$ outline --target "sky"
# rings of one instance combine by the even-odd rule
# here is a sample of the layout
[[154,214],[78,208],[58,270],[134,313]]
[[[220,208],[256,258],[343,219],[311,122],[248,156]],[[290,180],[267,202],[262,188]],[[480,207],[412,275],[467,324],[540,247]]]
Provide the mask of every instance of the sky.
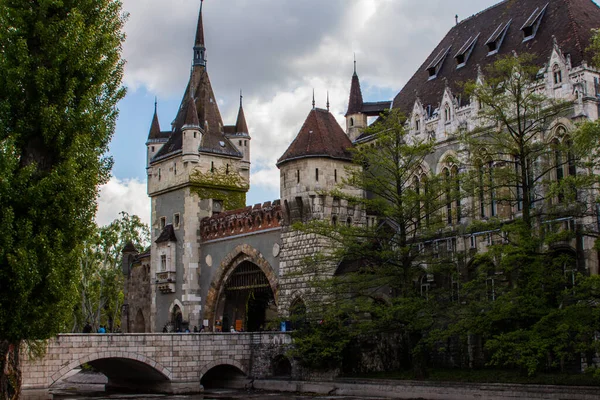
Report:
[[[364,101],[391,101],[455,22],[455,15],[462,20],[498,2],[491,0],[204,0],[203,11],[208,71],[225,125],[235,124],[239,103],[239,92],[243,91],[244,110],[251,137],[251,188],[247,197],[247,205],[279,199],[279,174],[275,164],[294,138],[312,107],[312,94],[314,89],[317,107],[325,108],[327,91],[330,97],[331,111],[343,128],[355,55]],[[96,220],[99,225],[109,224],[122,211],[138,215],[146,223],[150,223],[150,200],[146,193],[146,141],[157,97],[160,126],[165,131],[174,118],[189,77],[200,0],[122,0],[124,11],[130,14],[125,25],[126,40],[123,47],[123,56],[126,61],[124,80],[128,95],[119,103],[120,114],[109,150],[114,162],[111,180],[100,189]]]

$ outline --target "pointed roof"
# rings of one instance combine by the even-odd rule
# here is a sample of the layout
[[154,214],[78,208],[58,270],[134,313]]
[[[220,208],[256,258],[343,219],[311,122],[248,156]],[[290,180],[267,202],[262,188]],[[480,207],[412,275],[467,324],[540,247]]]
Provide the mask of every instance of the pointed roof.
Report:
[[363,99],[359,79],[355,69],[352,77],[350,93],[348,107],[345,117],[352,114],[360,113],[362,109],[363,103]]
[[[394,99],[393,105],[409,115],[418,96],[424,107],[431,106],[432,111],[439,106],[447,81],[453,94],[458,95],[464,92],[461,83],[477,79],[478,65],[483,70],[503,56],[510,54],[514,51],[518,54],[530,53],[537,56],[536,64],[543,68],[547,63],[553,48],[553,35],[564,55],[570,54],[572,66],[577,67],[584,61],[592,58],[587,49],[592,35],[591,29],[600,27],[600,8],[591,0],[531,0],[523,1],[505,0],[465,19],[452,27]],[[510,24],[499,48],[497,54],[488,55],[489,51],[486,41],[494,37],[499,27],[504,27],[510,20]],[[533,38],[524,41],[524,28],[544,7],[545,9]],[[438,53],[449,48],[450,52],[440,65],[435,78],[430,80],[426,68],[435,61]],[[457,69],[458,61],[454,56],[479,35],[464,66]],[[461,106],[470,100],[462,95]]]
[[177,239],[175,235],[173,225],[169,224],[164,227],[159,236],[155,241],[155,243],[173,242],[177,242]]
[[201,2],[198,19],[197,26],[195,41],[195,47],[203,47],[205,43],[204,36],[203,24],[202,13],[202,9],[203,1],[201,1]]
[[195,103],[193,98],[190,97],[187,102],[186,112],[184,122],[182,128],[200,128],[200,125],[197,112]]
[[159,122],[157,114],[157,106],[155,101],[155,103],[154,113],[153,117],[148,137],[148,139],[157,139],[161,138],[161,134]]
[[249,129],[248,129],[246,121],[242,103],[242,97],[240,93],[240,105],[236,122],[236,132],[239,133],[249,133]]
[[316,108],[311,110],[297,136],[277,162],[278,168],[284,163],[296,159],[312,157],[324,157],[352,161],[352,156],[350,150],[352,144],[350,140],[337,122],[334,116],[329,111],[322,109]]
[[138,251],[132,241],[128,241],[125,245],[123,249],[122,248],[122,253],[137,253]]

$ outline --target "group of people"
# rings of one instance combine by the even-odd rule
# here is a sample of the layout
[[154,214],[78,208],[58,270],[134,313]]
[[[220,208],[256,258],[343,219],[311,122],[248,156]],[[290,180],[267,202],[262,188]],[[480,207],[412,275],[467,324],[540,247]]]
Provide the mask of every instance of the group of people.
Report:
[[[90,323],[88,322],[87,321],[82,331],[82,333],[92,333],[93,329]],[[100,325],[96,333],[102,334],[107,333],[107,330],[104,325]]]

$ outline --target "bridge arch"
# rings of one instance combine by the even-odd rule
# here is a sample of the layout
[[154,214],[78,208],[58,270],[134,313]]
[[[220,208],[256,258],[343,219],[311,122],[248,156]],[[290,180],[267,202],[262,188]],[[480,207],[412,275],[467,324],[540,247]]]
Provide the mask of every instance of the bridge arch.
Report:
[[[139,370],[144,376],[147,381],[170,381],[172,378],[172,372],[161,364],[152,359],[141,354],[128,352],[116,351],[104,351],[90,354],[77,358],[51,375],[48,386],[50,386],[63,377],[69,372],[78,367],[87,363],[92,365],[107,376],[110,381],[111,375],[110,371],[103,371],[105,364],[119,365],[119,363],[124,364],[128,367],[134,377]],[[108,361],[102,364],[103,359]],[[134,369],[130,369],[133,365]]]
[[[257,267],[264,275],[272,292],[275,304],[278,304],[278,277],[270,264],[258,250],[247,244],[243,244],[236,247],[223,259],[215,273],[207,294],[204,318],[209,321],[210,326],[215,326],[217,309],[223,294],[225,285],[236,269],[243,263],[248,262]],[[225,330],[230,327],[224,327]]]

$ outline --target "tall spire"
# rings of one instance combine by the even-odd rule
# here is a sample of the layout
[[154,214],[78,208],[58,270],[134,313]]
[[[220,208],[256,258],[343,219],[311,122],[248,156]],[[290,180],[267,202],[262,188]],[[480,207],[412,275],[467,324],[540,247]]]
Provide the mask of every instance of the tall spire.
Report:
[[315,109],[315,104],[316,106],[315,99],[315,92],[313,87],[312,103],[312,108]]
[[157,99],[155,96],[154,109],[154,113],[149,133],[148,138],[149,139],[155,139],[160,137],[160,127],[158,118],[157,113]]
[[363,100],[362,95],[359,78],[356,72],[356,60],[354,60],[354,72],[352,77],[348,107],[347,111],[346,116],[359,113],[362,111],[363,104]]
[[236,132],[239,133],[249,133],[249,129],[248,129],[242,104],[242,92],[240,89],[240,105],[237,118],[236,125]]
[[203,0],[201,0],[196,33],[195,41],[193,49],[194,50],[193,65],[206,66],[206,61],[205,52],[206,52],[204,35],[203,24],[202,12]]

